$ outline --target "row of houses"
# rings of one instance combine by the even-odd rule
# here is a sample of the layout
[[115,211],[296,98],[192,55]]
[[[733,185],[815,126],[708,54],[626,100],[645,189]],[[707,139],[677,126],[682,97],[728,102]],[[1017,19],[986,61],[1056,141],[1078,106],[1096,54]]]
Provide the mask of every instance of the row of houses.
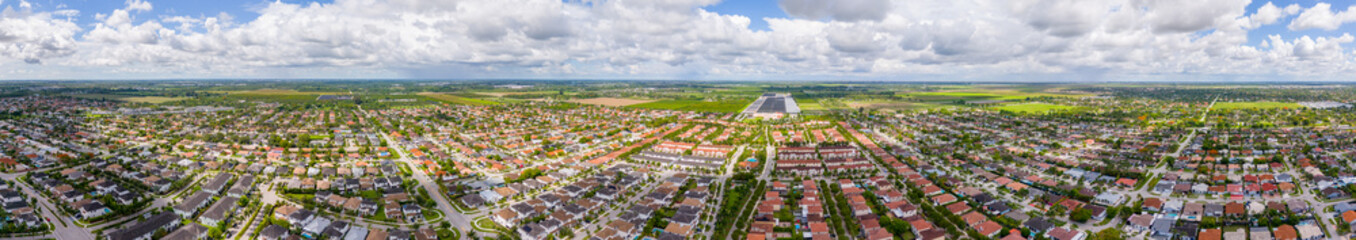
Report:
[[[34,185],[47,189],[46,193],[55,199],[61,201],[59,205],[68,207],[74,211],[74,216],[84,219],[100,217],[112,212],[102,201],[93,198],[99,192],[89,193],[77,189],[67,182],[76,182],[85,179],[84,175],[76,174],[59,174],[49,175],[45,173],[33,173],[29,175],[29,180],[38,183]],[[123,198],[115,198],[115,200],[130,202],[140,198],[133,194],[127,189],[115,186],[103,188],[102,191],[109,191],[105,194],[112,194],[116,196],[123,196]],[[76,179],[69,179],[65,176],[83,176]],[[63,171],[69,171],[75,168],[71,168]]]
[[1257,239],[1268,240],[1272,239],[1283,240],[1312,240],[1327,239],[1323,229],[1311,221],[1305,221],[1298,225],[1284,224],[1271,229],[1265,226],[1247,228],[1246,232],[1242,229],[1226,232],[1218,228],[1202,229],[1198,221],[1183,220],[1168,214],[1136,214],[1127,218],[1126,229],[1133,233],[1147,234],[1154,238],[1168,239],[1207,240],[1214,240],[1225,239],[1230,240]]
[[1278,184],[1270,183],[1265,183],[1257,184],[1253,183],[1239,184],[1224,184],[1212,185],[1204,183],[1194,183],[1186,181],[1176,181],[1160,180],[1150,191],[1160,194],[1204,194],[1217,195],[1230,194],[1231,197],[1240,198],[1244,196],[1256,196],[1266,194],[1289,193],[1299,190],[1295,184],[1287,182],[1283,182]]
[[294,178],[286,181],[284,186],[288,189],[296,189],[326,191],[353,192],[359,191],[376,190],[403,189],[404,179],[398,176],[391,176],[387,177],[340,178],[334,179]]
[[333,239],[356,240],[422,240],[439,239],[435,229],[427,228],[408,230],[396,228],[370,228],[359,226],[345,220],[336,220],[316,214],[316,212],[291,205],[283,205],[275,208],[273,212],[273,218],[286,221],[296,229],[288,229],[278,225],[268,224],[260,229],[258,239],[270,240],[289,239]]
[[[0,204],[3,204],[4,211],[8,213],[10,217],[1,221],[0,222],[13,224],[17,226],[34,227],[44,224],[44,221],[36,215],[34,207],[30,206],[28,196],[22,193],[18,189],[11,185],[13,182],[0,181]],[[0,226],[9,226],[1,224]]]
[[[621,199],[622,195],[633,190],[639,185],[642,175],[625,174],[619,173],[620,168],[615,168],[611,170],[601,172],[571,184],[546,193],[540,194],[528,200],[512,204],[505,208],[495,211],[491,219],[502,226],[513,229],[524,239],[540,239],[564,227],[568,227],[577,224],[590,212],[598,210],[609,203]],[[522,220],[535,218],[539,216],[547,216],[540,221],[523,223]],[[589,193],[593,193],[591,197],[582,198]]]
[[1151,197],[1143,199],[1142,210],[1157,213],[1175,214],[1191,220],[1197,220],[1201,217],[1244,217],[1250,215],[1260,215],[1269,210],[1285,213],[1306,214],[1312,210],[1308,202],[1300,199],[1292,199],[1284,201],[1255,201],[1245,202],[1233,201],[1222,204],[1216,203],[1209,203],[1189,202],[1177,199],[1170,199],[1166,200]]

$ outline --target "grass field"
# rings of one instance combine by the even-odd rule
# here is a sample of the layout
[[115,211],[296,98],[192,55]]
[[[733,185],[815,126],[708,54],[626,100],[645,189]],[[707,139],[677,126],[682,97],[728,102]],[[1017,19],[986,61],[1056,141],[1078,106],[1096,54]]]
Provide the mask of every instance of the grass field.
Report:
[[1297,103],[1269,102],[1218,102],[1212,107],[1215,109],[1266,109],[1285,108],[1292,109],[1299,108],[1302,106]]
[[347,93],[327,92],[302,92],[294,90],[272,89],[256,89],[258,90],[235,91],[211,91],[211,92],[227,94],[223,99],[229,100],[261,101],[266,102],[289,103],[296,104],[321,102],[316,98],[321,95],[342,95]]
[[901,96],[914,98],[925,101],[947,101],[964,100],[968,101],[979,100],[1018,100],[1036,97],[1077,97],[1090,96],[1085,94],[1074,94],[1045,92],[1023,91],[1012,89],[967,89],[963,90],[935,92],[917,92],[901,94]]
[[159,104],[167,102],[189,99],[185,97],[172,97],[150,96],[134,96],[110,94],[71,94],[67,96],[80,98],[93,99],[105,99],[126,102]]
[[797,102],[798,105],[802,111],[822,111],[827,109],[819,103],[805,103]]
[[332,92],[300,92],[295,90],[285,89],[257,89],[259,90],[237,91],[226,91],[222,92],[230,95],[249,96],[263,96],[296,95],[341,95],[346,93]]
[[185,97],[167,97],[149,96],[146,97],[130,97],[121,99],[119,100],[130,102],[150,103],[155,104],[159,104],[167,102],[182,100],[189,99]]
[[619,98],[591,98],[587,99],[576,99],[568,101],[577,103],[598,105],[618,107],[622,106],[626,106],[645,103],[656,101],[654,100],[635,99]]
[[439,101],[447,103],[465,105],[471,105],[475,106],[486,105],[496,105],[501,103],[486,100],[471,98],[464,97],[440,93],[423,92],[418,94],[418,95],[430,98]]
[[663,100],[659,101],[638,104],[627,106],[631,107],[653,109],[660,109],[686,111],[715,112],[721,112],[732,113],[742,111],[752,101],[734,101],[712,102],[697,100]]
[[528,95],[530,94],[535,95],[550,94],[552,95],[560,93],[557,91],[529,91],[525,92],[472,92],[475,94],[487,96],[497,97],[501,97],[513,95]]
[[1077,109],[1077,107],[1063,105],[1059,105],[1043,103],[1022,103],[1020,104],[1011,104],[995,107],[993,109],[1002,111],[1006,111],[1024,113],[1042,113],[1052,111],[1070,110]]
[[890,101],[891,100],[853,100],[845,102],[846,106],[851,109],[862,108],[889,111],[904,111],[921,110],[952,107],[956,107],[941,104],[918,102]]

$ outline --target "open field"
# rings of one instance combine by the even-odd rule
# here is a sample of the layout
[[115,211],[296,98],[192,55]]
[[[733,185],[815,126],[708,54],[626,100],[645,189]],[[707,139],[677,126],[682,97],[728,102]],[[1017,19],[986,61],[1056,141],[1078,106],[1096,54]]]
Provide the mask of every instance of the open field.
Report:
[[131,97],[126,95],[104,94],[65,94],[68,96],[77,98],[92,99],[98,100],[102,99],[117,100],[122,100],[120,99]]
[[1042,113],[1051,111],[1070,110],[1077,109],[1077,107],[1064,105],[1059,105],[1043,103],[1022,103],[1020,104],[1011,104],[995,107],[993,109],[1002,111],[1006,111],[1024,113]]
[[893,101],[891,100],[849,100],[843,102],[847,107],[853,109],[862,108],[889,111],[905,111],[931,109],[953,107],[957,107],[942,104],[919,102]]
[[130,102],[148,103],[157,104],[174,101],[184,100],[190,98],[182,97],[169,97],[149,96],[144,97],[129,97],[120,99],[120,100]]
[[819,103],[816,102],[812,103],[803,103],[797,102],[798,106],[800,107],[802,111],[820,111],[827,110],[824,106]]
[[110,94],[72,94],[67,96],[89,99],[105,99],[126,102],[159,104],[167,102],[189,99],[185,97],[172,97],[150,96],[134,96]]
[[552,91],[531,91],[529,92],[472,92],[475,94],[496,97],[502,97],[514,95],[532,95],[553,94],[557,94],[560,92]]
[[259,89],[255,90],[233,91],[207,91],[209,92],[226,94],[223,99],[230,101],[238,100],[251,101],[273,102],[295,104],[326,102],[330,102],[330,100],[318,100],[317,98],[322,95],[345,95],[348,93],[332,92],[303,92],[287,89]]
[[590,98],[588,99],[578,99],[568,101],[577,103],[598,105],[618,107],[653,102],[657,100],[628,99],[624,98]]
[[[944,108],[948,108],[957,107],[957,106],[928,103],[898,102],[887,102],[883,103],[874,103],[862,106],[864,108],[880,110],[893,111],[905,111],[920,110]],[[849,103],[849,106],[856,105],[859,103]]]
[[1054,93],[1048,92],[1030,92],[1011,89],[964,89],[966,90],[933,92],[917,92],[901,94],[904,97],[910,97],[925,101],[947,101],[964,100],[968,101],[979,100],[1018,100],[1037,97],[1078,97],[1091,96],[1087,94]]
[[1264,109],[1285,108],[1294,109],[1302,106],[1297,103],[1269,102],[1216,102],[1213,109]]
[[464,97],[440,93],[423,92],[418,94],[418,95],[430,98],[438,101],[455,104],[468,105],[478,106],[481,105],[496,105],[501,103],[486,100],[471,98]]
[[[214,92],[224,93],[231,95],[258,95],[262,96],[277,95],[339,95],[347,93],[331,92],[300,92],[295,90],[285,89],[257,89],[259,90],[237,91],[216,91]],[[208,91],[213,92],[215,91]]]
[[664,100],[638,104],[627,106],[629,107],[673,110],[688,111],[721,112],[732,113],[741,111],[753,100],[747,101],[734,101],[712,102],[697,100]]

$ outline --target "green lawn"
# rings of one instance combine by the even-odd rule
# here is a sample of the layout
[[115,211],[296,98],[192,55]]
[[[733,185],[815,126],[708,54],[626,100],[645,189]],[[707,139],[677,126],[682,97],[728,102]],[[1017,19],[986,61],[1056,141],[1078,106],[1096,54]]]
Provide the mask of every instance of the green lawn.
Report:
[[1042,92],[1029,92],[1010,89],[967,89],[963,91],[927,92],[917,92],[902,94],[900,96],[911,97],[925,101],[984,100],[1018,100],[1037,97],[1080,97],[1089,95],[1060,93]]
[[420,96],[424,96],[437,101],[454,104],[478,106],[483,105],[496,105],[501,103],[485,100],[465,97],[441,93],[432,93],[427,92],[423,93],[419,93]]
[[223,92],[230,96],[242,98],[285,98],[306,99],[315,100],[316,97],[322,95],[346,95],[348,94],[337,92],[302,92],[294,90],[274,89],[257,89],[259,90],[241,91],[229,91]]
[[555,95],[561,93],[556,91],[523,91],[519,92],[509,91],[482,92],[481,92],[478,91],[470,93],[486,96],[501,97],[513,95]]
[[654,109],[660,109],[686,111],[715,112],[721,112],[732,113],[742,111],[752,101],[732,101],[712,102],[697,100],[664,100],[626,106],[628,107]]
[[294,90],[274,89],[256,89],[258,90],[238,91],[208,91],[208,92],[228,94],[223,98],[228,101],[240,100],[253,101],[261,101],[298,104],[303,103],[310,103],[321,102],[316,98],[321,95],[344,95],[347,93],[331,92],[302,92]]
[[[302,92],[294,90],[286,89],[256,89],[258,90],[238,91],[223,91],[231,95],[337,95],[343,93],[335,92]],[[223,92],[222,90],[217,92]]]
[[441,219],[442,215],[439,210],[433,209],[429,209],[421,212],[421,214],[426,220],[430,220],[431,221]]
[[294,193],[290,194],[284,194],[287,196],[292,198],[301,199],[311,199],[315,197],[315,195],[313,194],[297,194]]
[[820,104],[818,103],[801,103],[797,102],[798,106],[800,107],[802,111],[821,111],[826,109]]
[[366,190],[368,191],[363,191],[359,192],[359,196],[363,197],[364,199],[375,200],[373,201],[378,200],[382,198],[382,194],[379,192],[375,190]]
[[384,204],[378,204],[378,207],[372,215],[365,217],[367,218],[375,221],[384,222],[392,221],[386,217],[385,213]]
[[1001,111],[1006,111],[1022,113],[1042,113],[1051,111],[1070,110],[1076,109],[1076,107],[1071,106],[1042,103],[1023,103],[1019,104],[1010,104],[992,108]]
[[994,94],[990,93],[972,92],[921,92],[919,93],[915,93],[909,94],[917,97],[926,99],[927,98],[961,99],[987,99],[1003,97],[1003,95]]
[[851,100],[844,102],[848,110],[859,108],[873,109],[885,111],[908,111],[955,107],[936,103],[922,102],[912,102],[883,99],[873,99],[871,100]]
[[474,229],[475,230],[480,232],[506,234],[509,233],[500,226],[487,217],[481,217],[475,219],[471,224]]
[[1301,107],[1301,105],[1294,103],[1272,102],[1218,102],[1212,107],[1215,109],[1264,109],[1287,108],[1292,109]]
[[183,97],[166,97],[150,96],[145,97],[131,97],[122,99],[120,100],[131,102],[137,102],[146,103],[159,104],[167,102],[183,100],[189,98]]
[[151,96],[134,96],[128,95],[106,94],[69,94],[69,96],[80,98],[99,100],[112,100],[126,102],[158,104],[168,102],[189,99],[185,97],[173,97]]

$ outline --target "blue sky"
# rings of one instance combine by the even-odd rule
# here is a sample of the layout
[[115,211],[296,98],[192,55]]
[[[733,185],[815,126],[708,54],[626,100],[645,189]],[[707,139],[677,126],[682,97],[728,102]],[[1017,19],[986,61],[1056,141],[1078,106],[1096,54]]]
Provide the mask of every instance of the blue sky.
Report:
[[[185,1],[152,1],[155,9],[145,13],[141,16],[152,17],[166,15],[173,15],[178,16],[215,15],[221,12],[225,12],[243,20],[252,20],[259,15],[249,10],[258,8],[272,1],[250,0],[209,0],[203,1],[187,0]],[[125,6],[124,1],[112,0],[71,0],[67,1],[57,0],[30,0],[29,2],[35,4],[35,10],[55,10],[59,6],[63,5],[70,9],[80,10],[81,14],[79,19],[81,23],[95,23],[95,13],[107,13]],[[15,6],[19,4],[19,0],[4,0],[4,6]],[[311,1],[283,1],[287,2],[313,2]],[[324,3],[333,1],[317,1]]]
[[[1308,18],[1336,28],[1291,30],[1287,26],[1320,2],[1331,4],[1331,12],[1342,13],[1356,1],[1272,0],[1278,8],[1298,4],[1298,11],[1249,31],[1218,31],[1250,20],[1267,1],[1227,0],[1161,1],[1115,0],[1081,1],[1023,0],[919,1],[877,0],[678,0],[650,1],[560,0],[341,0],[297,1],[232,0],[186,1],[150,0],[151,11],[129,11],[131,20],[98,18],[129,8],[129,0],[25,0],[31,8],[23,8],[24,0],[0,0],[0,8],[15,9],[18,14],[0,15],[0,26],[7,26],[10,39],[0,43],[0,79],[169,78],[510,78],[773,79],[788,78],[898,80],[983,80],[1056,78],[1066,80],[1215,80],[1318,79],[1349,80],[1356,72],[1356,24],[1350,15]],[[235,25],[211,25],[209,20],[225,12]],[[739,29],[732,15],[749,19],[747,29]],[[767,26],[769,17],[782,23],[776,32]],[[193,18],[184,29],[172,17]],[[70,20],[59,14],[66,9],[80,12]],[[702,17],[697,9],[720,14]],[[1280,35],[1280,42],[1271,42],[1269,35]],[[1132,3],[1141,8],[1121,9]]]
[[[151,17],[168,15],[209,16],[224,12],[235,17],[237,21],[244,22],[257,18],[258,14],[252,11],[274,1],[256,0],[188,0],[184,1],[160,1],[154,2],[156,9],[141,15],[145,17]],[[701,7],[705,10],[722,14],[729,14],[747,16],[751,21],[749,28],[755,30],[768,30],[767,22],[762,19],[766,17],[783,18],[788,18],[785,12],[778,7],[777,0],[726,0],[711,6]],[[73,9],[78,10],[82,13],[78,20],[83,25],[88,25],[96,22],[94,13],[106,13],[124,7],[124,2],[109,0],[75,0],[69,1],[47,0],[32,0],[36,10],[56,10],[58,6],[65,4],[66,9]],[[313,3],[332,4],[333,0],[299,1],[295,0],[281,1],[291,3]],[[19,0],[3,0],[2,6],[12,6],[17,7]]]
[[767,18],[788,18],[787,14],[782,9],[778,7],[776,0],[732,0],[730,1],[724,1],[712,6],[703,7],[705,10],[722,14],[733,15],[742,15],[750,18],[751,22],[749,28],[753,30],[762,31],[769,31],[767,22],[762,19]]
[[[1290,38],[1307,35],[1313,37],[1323,36],[1328,37],[1336,37],[1340,36],[1344,33],[1349,33],[1356,32],[1356,24],[1348,24],[1344,25],[1337,30],[1330,31],[1319,29],[1311,29],[1296,31],[1289,30],[1287,26],[1295,16],[1289,16],[1281,19],[1277,24],[1266,25],[1250,31],[1248,35],[1249,45],[1256,46],[1261,42],[1266,40],[1268,35],[1279,35],[1285,38]],[[1279,0],[1270,2],[1279,7],[1284,7],[1293,4],[1297,4],[1302,8],[1307,8],[1312,7],[1320,1],[1308,0]],[[1322,1],[1332,5],[1332,10],[1335,11],[1345,10],[1356,1]],[[1250,13],[1255,12],[1269,1],[1252,1],[1246,9]],[[1349,46],[1353,46],[1352,42],[1344,45]]]
[[[235,17],[236,22],[247,22],[258,17],[256,10],[274,1],[256,0],[211,0],[207,1],[154,1],[155,7],[153,11],[137,14],[142,20],[164,16],[211,16],[223,12]],[[764,18],[791,18],[778,5],[778,0],[724,0],[714,5],[701,7],[708,11],[728,15],[739,15],[748,17],[751,22],[749,28],[756,31],[765,31],[770,30]],[[1279,23],[1263,26],[1248,33],[1249,45],[1256,46],[1267,39],[1267,35],[1279,35],[1287,39],[1307,35],[1313,37],[1323,36],[1336,38],[1344,33],[1356,32],[1356,24],[1347,24],[1336,30],[1311,29],[1296,31],[1287,30],[1287,24],[1296,16],[1289,16],[1281,19]],[[77,21],[83,26],[96,24],[95,13],[106,13],[125,6],[123,2],[110,0],[73,0],[69,1],[49,0],[32,0],[36,10],[56,10],[58,6],[64,5],[68,9],[74,9],[82,12]],[[1303,8],[1311,7],[1321,1],[1309,0],[1277,0],[1270,2],[1280,7],[1296,4]],[[1356,1],[1322,1],[1331,4],[1334,11],[1344,10]],[[1247,12],[1254,12],[1269,1],[1253,1],[1247,7]],[[289,0],[281,2],[305,4],[315,2],[329,5],[334,0],[323,0],[307,1]],[[19,0],[4,0],[0,6],[17,7]],[[1352,42],[1344,45],[1351,46]]]

